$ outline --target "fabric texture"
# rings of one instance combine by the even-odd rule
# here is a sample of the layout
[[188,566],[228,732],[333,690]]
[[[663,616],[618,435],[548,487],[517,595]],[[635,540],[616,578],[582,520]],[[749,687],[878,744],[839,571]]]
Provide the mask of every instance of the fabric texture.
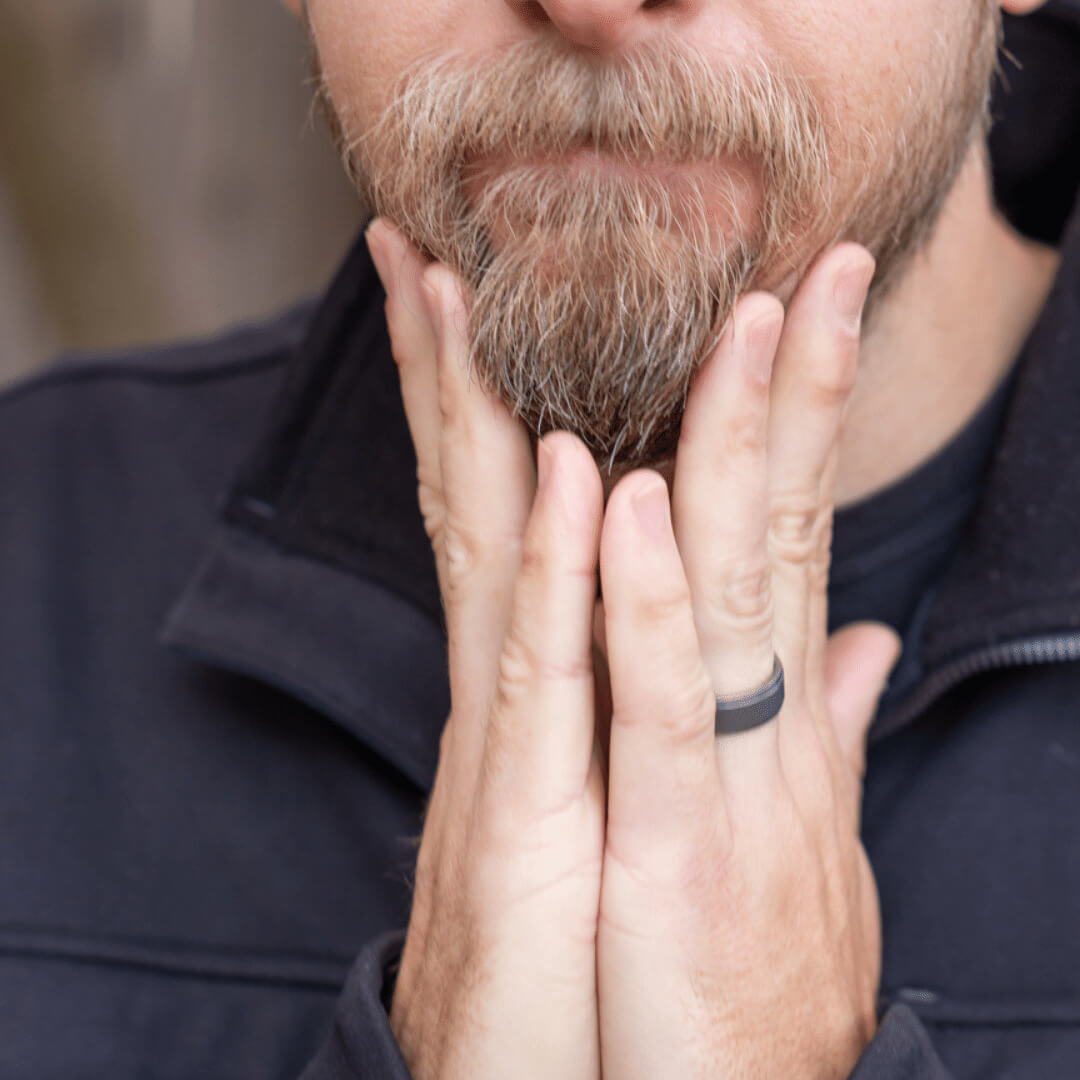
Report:
[[950,1074],[938,1056],[923,1025],[906,1005],[894,1005],[886,1013],[873,1040],[861,1057],[850,1080],[876,1080],[883,1077],[904,1077],[908,1080],[949,1080]]

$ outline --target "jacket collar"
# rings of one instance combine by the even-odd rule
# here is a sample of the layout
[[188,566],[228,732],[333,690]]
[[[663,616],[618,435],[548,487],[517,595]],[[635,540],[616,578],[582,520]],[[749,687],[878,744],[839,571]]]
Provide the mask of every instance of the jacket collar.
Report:
[[432,554],[415,499],[416,460],[407,426],[383,312],[385,297],[364,244],[358,241],[314,315],[308,331],[291,362],[262,435],[234,483],[200,565],[165,622],[162,640],[198,658],[265,681],[322,711],[364,741],[421,788],[427,788],[434,777],[439,733],[449,709],[439,595]]
[[[440,602],[432,556],[415,499],[415,462],[383,315],[384,295],[363,243],[357,243],[313,318],[259,440],[229,494],[221,520],[198,569],[162,628],[163,641],[203,659],[264,680],[316,707],[356,735],[421,788],[428,788],[434,776],[440,732],[449,708]],[[966,653],[1015,636],[1080,626],[1080,391],[1080,215],[1077,211],[1064,237],[1064,263],[1049,301],[1024,351],[1006,425],[976,513],[950,568],[921,610],[921,646],[910,661],[919,680]],[[1030,182],[1004,168],[995,171],[1006,210],[1017,221],[1031,201]],[[1080,13],[1070,0],[1047,9],[1053,18],[1080,37]],[[1043,213],[1038,226],[1048,236],[1061,234],[1060,218]],[[1030,99],[1006,102],[1007,112],[1033,108]],[[1010,131],[1042,127],[1011,120]],[[878,735],[891,728],[888,717],[879,717]],[[1054,85],[1055,102],[1062,101],[1060,81]],[[1049,175],[1058,184],[1061,165]]]
[[924,660],[928,667],[941,667],[962,653],[1028,635],[1080,629],[1080,324],[1080,206],[1065,235],[1065,257],[1048,302],[1024,349],[1018,380],[1003,433],[967,535],[938,590],[925,627]]

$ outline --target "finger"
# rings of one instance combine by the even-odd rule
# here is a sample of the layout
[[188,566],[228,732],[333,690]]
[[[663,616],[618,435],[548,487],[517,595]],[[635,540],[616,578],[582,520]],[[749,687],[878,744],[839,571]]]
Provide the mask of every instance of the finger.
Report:
[[520,571],[514,587],[510,627],[501,651],[496,695],[485,743],[483,777],[499,800],[510,799],[534,813],[548,813],[566,807],[583,792],[593,755],[594,686],[592,624],[596,593],[598,549],[602,516],[602,484],[597,467],[583,442],[568,433],[557,431],[538,444],[539,483],[526,530]]
[[[801,715],[808,697],[807,670],[810,655],[819,665],[823,656],[825,630],[823,616],[833,509],[829,462],[839,435],[843,412],[855,380],[858,357],[861,311],[875,264],[867,252],[854,244],[843,244],[829,251],[815,264],[790,305],[775,364],[769,434],[769,548],[773,566],[774,640],[784,667],[788,703],[779,721],[783,729],[785,716]],[[812,593],[814,621],[811,626]]]
[[403,234],[385,219],[375,219],[366,232],[368,247],[386,293],[386,315],[393,353],[398,367],[405,410],[418,461],[418,469],[422,482],[439,483],[440,471],[438,451],[441,421],[438,403],[438,378],[436,362],[436,335],[422,291],[422,276],[427,263]]
[[828,640],[825,665],[826,695],[829,715],[843,756],[855,776],[861,779],[865,771],[865,751],[867,734],[881,696],[901,651],[902,643],[895,631],[883,624],[863,623],[848,625],[835,632]]
[[487,393],[469,373],[468,318],[463,287],[448,269],[435,264],[424,272],[424,290],[438,335],[438,401],[440,413],[439,455],[445,522],[442,540],[446,563],[443,597],[448,629],[451,691],[455,712],[482,719],[487,717],[494,691],[502,643],[508,627],[514,583],[520,563],[522,540],[535,489],[535,472],[527,433],[495,395]]
[[770,571],[767,547],[768,509],[767,441],[771,368],[783,321],[783,310],[778,300],[765,294],[753,294],[740,301],[732,321],[719,346],[695,380],[684,416],[677,455],[673,497],[675,534],[692,593],[694,617],[703,656],[717,694],[733,697],[767,681],[773,667]]
[[702,844],[714,842],[724,826],[714,745],[714,693],[699,650],[689,588],[673,534],[666,487],[658,474],[641,471],[622,479],[610,495],[602,533],[600,562],[606,620],[606,640],[613,702],[609,755],[608,848],[622,864],[653,872],[677,872],[689,856],[697,862]]
[[[758,293],[742,298],[721,343],[695,380],[684,416],[677,455],[673,500],[676,537],[691,590],[695,623],[702,654],[716,695],[738,697],[767,682],[773,669],[771,570],[767,545],[768,517],[768,485],[767,442],[771,369],[784,318],[782,306],[774,297]],[[725,791],[745,784],[759,793],[776,764],[775,724],[716,741]]]

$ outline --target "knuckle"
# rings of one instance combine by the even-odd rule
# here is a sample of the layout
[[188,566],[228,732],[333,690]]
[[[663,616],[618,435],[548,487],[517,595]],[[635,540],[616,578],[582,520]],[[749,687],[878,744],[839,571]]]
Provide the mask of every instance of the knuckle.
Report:
[[421,473],[418,478],[417,495],[418,503],[424,524],[425,531],[430,542],[434,545],[440,541],[445,523],[445,505],[440,487],[432,483]]
[[535,661],[531,648],[521,640],[521,636],[512,630],[505,640],[499,658],[494,707],[497,714],[501,715],[517,707],[522,700],[527,700],[535,685]]
[[442,524],[442,533],[448,576],[448,584],[452,592],[458,592],[468,580],[476,565],[478,557],[475,547],[467,533],[453,526],[448,518],[444,516]]
[[725,425],[722,454],[725,461],[733,457],[758,456],[764,454],[767,444],[767,425],[764,412],[752,409],[740,412],[729,419]]
[[490,576],[494,569],[508,559],[521,558],[521,537],[514,535],[487,535],[465,524],[447,508],[433,518],[440,526],[448,574],[448,584],[455,593],[463,590],[478,578]]
[[658,730],[667,744],[677,747],[695,742],[701,735],[704,726],[711,728],[715,710],[715,700],[712,688],[707,677],[703,676],[678,680],[676,689],[666,696],[662,704],[651,701],[637,701],[622,703],[613,710],[612,725],[627,728],[650,726]]
[[809,389],[808,396],[810,406],[819,410],[829,412],[842,408],[848,399],[853,388],[853,381],[838,375],[835,379],[819,379],[812,383]]
[[578,549],[568,550],[567,537],[553,536],[549,522],[544,527],[536,527],[535,519],[525,531],[520,543],[519,577],[539,582],[553,583],[557,580],[570,579],[591,581],[596,577],[596,565],[594,560]]
[[854,361],[857,348],[851,348],[848,344],[857,345],[858,335],[848,339],[842,348],[830,351],[825,364],[819,365],[809,388],[809,396],[811,404],[820,408],[831,409],[844,405],[855,386],[857,369],[857,365]]
[[827,515],[821,506],[816,494],[810,495],[787,495],[774,498],[769,510],[769,537],[770,549],[783,560],[799,565],[809,565],[814,558],[819,546],[820,533]]
[[535,695],[539,683],[549,682],[578,681],[592,676],[591,660],[588,656],[560,658],[544,655],[520,628],[520,620],[515,620],[505,640],[499,657],[496,693],[496,707],[504,709],[512,707],[523,699]]
[[773,613],[771,567],[763,560],[735,564],[719,578],[716,586],[707,597],[710,615],[715,622],[739,633],[757,633],[771,628]]
[[537,579],[544,577],[549,565],[549,561],[547,553],[532,532],[526,534],[522,546],[519,572],[521,577]]
[[489,728],[489,742],[507,726],[509,717],[534,698],[539,675],[537,659],[534,649],[513,626],[503,643],[498,662],[491,724]]
[[633,614],[634,620],[642,625],[671,624],[685,617],[691,608],[691,597],[688,585],[681,581],[661,587],[654,585],[651,591],[644,592],[638,596]]

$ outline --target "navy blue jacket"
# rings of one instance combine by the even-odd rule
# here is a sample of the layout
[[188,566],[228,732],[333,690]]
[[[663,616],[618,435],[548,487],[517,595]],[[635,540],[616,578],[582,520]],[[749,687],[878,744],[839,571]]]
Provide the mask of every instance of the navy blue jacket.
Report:
[[[211,343],[134,356],[68,359],[0,397],[0,1079],[101,1078],[405,1079],[408,1075],[387,1022],[386,993],[409,910],[408,880],[448,702],[442,625],[432,559],[415,504],[414,462],[388,346],[379,285],[361,245],[322,301]],[[977,505],[947,570],[920,599],[893,690],[874,721],[865,794],[864,837],[882,897],[884,953],[880,1030],[856,1068],[856,1080],[1080,1077],[1080,213],[1065,225],[1080,179],[1080,12],[1061,0],[1039,17],[1010,25],[1010,50],[1024,58],[993,141],[1000,202],[1025,232],[1063,245],[1066,258],[1052,296],[1024,351],[1007,419]]]

